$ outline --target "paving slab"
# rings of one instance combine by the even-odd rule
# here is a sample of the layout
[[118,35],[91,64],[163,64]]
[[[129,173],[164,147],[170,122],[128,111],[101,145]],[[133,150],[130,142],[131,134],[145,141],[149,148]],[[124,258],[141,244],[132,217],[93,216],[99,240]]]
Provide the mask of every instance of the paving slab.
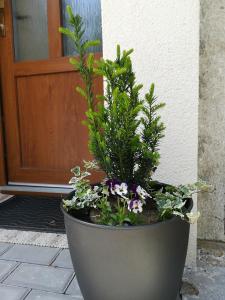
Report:
[[59,253],[60,249],[47,247],[41,247],[26,245],[15,245],[12,247],[0,257],[0,259],[17,261],[22,262],[29,263],[33,263],[47,265],[51,264],[57,255]]
[[0,242],[0,255],[1,255],[5,252],[11,247],[14,246],[12,244]]
[[57,257],[55,261],[54,261],[52,265],[54,266],[66,268],[73,268],[73,267],[70,254],[68,249],[64,249]]
[[199,292],[199,296],[185,295],[187,297],[183,299],[188,300],[196,299],[205,300],[220,300],[225,299],[225,269],[224,267],[212,266],[208,266],[204,268],[202,267],[198,267],[196,271],[192,271],[192,272],[185,274],[185,277],[198,288]]
[[0,284],[0,299],[3,300],[23,300],[30,290],[25,288],[17,287],[8,286]]
[[63,293],[68,285],[74,273],[72,269],[55,268],[55,267],[39,265],[30,264],[26,264],[22,263],[24,264],[19,265],[17,269],[11,274],[9,276],[4,282],[6,284],[15,286],[28,287],[34,289],[46,291],[53,292]]
[[83,297],[80,290],[77,280],[77,279],[78,278],[74,277],[66,291],[66,294],[75,296],[81,299],[83,299]]
[[52,293],[40,291],[34,290],[32,290],[30,294],[26,297],[26,300],[78,300],[78,298],[69,296],[67,295]]
[[[18,264],[17,262],[7,261],[0,261],[0,281],[2,281],[15,269]],[[1,300],[1,296],[0,298]]]

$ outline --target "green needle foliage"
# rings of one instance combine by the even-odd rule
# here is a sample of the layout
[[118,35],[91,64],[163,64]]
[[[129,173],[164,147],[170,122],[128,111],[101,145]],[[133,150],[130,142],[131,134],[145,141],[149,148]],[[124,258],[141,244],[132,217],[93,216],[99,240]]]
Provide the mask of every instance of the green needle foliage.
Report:
[[[139,94],[143,86],[137,83],[135,74],[132,65],[131,56],[133,49],[121,52],[120,46],[117,46],[117,54],[115,60],[101,59],[96,61],[93,53],[88,53],[90,48],[99,45],[100,41],[85,41],[83,38],[85,30],[82,19],[79,15],[74,15],[70,6],[68,6],[67,11],[69,16],[69,20],[72,30],[68,28],[59,28],[60,32],[68,36],[73,41],[78,57],[70,59],[70,63],[79,71],[84,82],[85,88],[76,87],[77,92],[81,94],[87,101],[88,109],[86,113],[87,119],[85,122],[89,129],[89,147],[100,167],[107,174],[108,178],[117,179],[123,182],[139,184],[146,188],[148,182],[159,163],[160,156],[158,151],[159,141],[164,135],[164,131],[165,127],[157,113],[159,109],[163,107],[163,103],[157,103],[154,94],[154,84],[152,84],[148,93],[143,97]],[[93,90],[94,77],[101,76],[105,79],[105,94],[101,95],[95,96]]]

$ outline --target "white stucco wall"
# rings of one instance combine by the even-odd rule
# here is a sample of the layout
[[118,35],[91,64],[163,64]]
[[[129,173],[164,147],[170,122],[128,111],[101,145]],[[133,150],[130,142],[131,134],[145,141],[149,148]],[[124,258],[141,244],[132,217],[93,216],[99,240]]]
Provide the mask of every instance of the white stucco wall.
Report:
[[[199,0],[102,0],[103,51],[104,57],[115,57],[115,44],[120,44],[124,49],[134,48],[133,61],[138,81],[144,84],[145,90],[149,88],[151,82],[155,83],[157,96],[167,104],[162,113],[163,119],[167,127],[166,136],[161,145],[161,164],[156,173],[156,178],[169,183],[175,184],[195,182],[197,178],[198,119],[198,101],[199,93],[198,89],[199,67]],[[195,264],[196,254],[196,226],[192,226],[187,264],[191,265]]]

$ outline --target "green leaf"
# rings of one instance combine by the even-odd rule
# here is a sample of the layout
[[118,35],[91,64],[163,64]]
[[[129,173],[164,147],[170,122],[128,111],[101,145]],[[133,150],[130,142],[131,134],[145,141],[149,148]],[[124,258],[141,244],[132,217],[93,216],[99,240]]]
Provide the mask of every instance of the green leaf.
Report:
[[75,176],[80,176],[81,172],[81,171],[79,166],[75,166],[75,167],[71,169],[71,172],[74,173]]
[[154,83],[152,83],[150,89],[150,94],[149,95],[151,99],[152,99],[154,95],[154,91],[155,87]]
[[105,75],[105,72],[102,70],[98,68],[94,68],[93,71],[96,75],[103,76]]
[[124,50],[123,53],[123,57],[125,58],[129,56],[130,54],[134,52],[134,49],[131,49],[127,51]]
[[121,51],[120,50],[120,45],[117,45],[117,59],[120,60]]
[[94,62],[94,53],[89,53],[87,60],[87,65],[90,71],[91,68],[92,69]]
[[102,95],[96,95],[96,98],[102,101],[105,101],[106,99],[106,97]]
[[116,70],[115,70],[112,76],[114,78],[115,78],[127,72],[127,69],[125,68],[120,68]]
[[59,32],[68,36],[74,40],[74,34],[70,29],[62,27],[59,27]]
[[87,99],[87,94],[86,93],[81,87],[77,86],[76,89],[77,92],[82,96]]
[[91,47],[99,46],[101,44],[100,40],[94,40],[92,41],[86,41],[83,45],[83,49],[86,50]]
[[77,69],[79,69],[80,65],[80,63],[77,59],[73,58],[70,58],[69,60],[70,64],[71,64]]
[[72,9],[70,5],[67,5],[66,7],[67,13],[71,21],[74,20],[74,15]]

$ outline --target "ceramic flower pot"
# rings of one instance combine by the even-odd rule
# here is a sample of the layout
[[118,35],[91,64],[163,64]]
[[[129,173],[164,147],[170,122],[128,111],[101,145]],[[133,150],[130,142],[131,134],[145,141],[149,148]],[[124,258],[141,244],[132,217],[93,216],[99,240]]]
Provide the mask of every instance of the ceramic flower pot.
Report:
[[[65,219],[65,223],[71,257],[79,285],[82,293],[85,300],[178,300],[187,251],[190,224],[178,217],[174,217],[169,220],[149,225],[139,226],[122,227],[98,225],[83,221],[70,215],[62,208]],[[192,200],[190,199],[186,205],[189,210],[192,206]]]

